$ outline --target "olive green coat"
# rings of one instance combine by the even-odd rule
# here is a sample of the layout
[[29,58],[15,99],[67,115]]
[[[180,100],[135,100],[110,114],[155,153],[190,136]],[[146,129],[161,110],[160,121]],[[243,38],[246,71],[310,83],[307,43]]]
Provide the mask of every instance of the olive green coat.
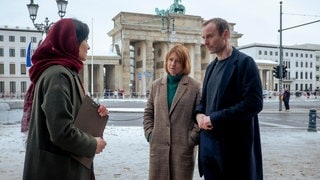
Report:
[[26,156],[25,156],[23,180],[73,180],[89,180],[90,170],[71,157],[71,155],[90,157],[95,156],[96,142],[95,138],[83,132],[74,126],[74,120],[82,102],[83,93],[77,73],[58,65],[54,65],[45,70],[36,83],[32,109],[31,122],[27,141]]
[[196,153],[196,148],[194,147],[198,144],[199,136],[199,129],[195,123],[195,119],[193,112],[200,99],[200,83],[185,74],[180,81],[170,109],[168,109],[167,92],[167,77],[156,80],[152,85],[145,110],[143,125],[146,138],[147,138],[151,132],[150,145],[149,180],[191,180],[193,176]]

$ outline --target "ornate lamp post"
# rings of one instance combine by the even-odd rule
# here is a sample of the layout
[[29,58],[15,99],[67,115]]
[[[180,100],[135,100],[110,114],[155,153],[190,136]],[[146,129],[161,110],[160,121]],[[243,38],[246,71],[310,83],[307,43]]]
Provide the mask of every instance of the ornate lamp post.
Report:
[[[48,23],[50,22],[48,18],[49,17],[46,17],[44,23],[40,23],[40,24],[34,22],[37,16],[37,13],[39,6],[38,4],[34,4],[33,0],[30,0],[30,4],[27,4],[27,7],[29,12],[30,18],[32,21],[35,27],[36,28],[40,31],[41,31],[47,34],[48,31],[50,27],[53,23]],[[57,5],[58,9],[58,13],[60,17],[61,18],[63,18],[65,16],[67,4],[68,4],[67,0],[56,0]]]
[[[181,4],[178,3],[182,1],[180,0],[174,0],[174,2],[170,7],[170,8],[166,10],[164,9],[161,10],[158,8],[155,9],[157,15],[161,16],[162,20],[162,25],[161,32],[163,33],[167,33],[168,37],[168,43],[169,43],[175,40],[176,29],[175,26],[175,17],[169,14],[185,14],[185,7]],[[172,28],[170,32],[170,24],[172,20]],[[166,23],[166,28],[165,26]]]

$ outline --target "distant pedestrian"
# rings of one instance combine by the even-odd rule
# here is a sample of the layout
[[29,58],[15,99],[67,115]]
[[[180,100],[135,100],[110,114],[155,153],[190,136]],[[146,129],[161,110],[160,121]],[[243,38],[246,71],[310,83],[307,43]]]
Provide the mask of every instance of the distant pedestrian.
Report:
[[286,111],[289,111],[290,109],[289,105],[290,95],[290,91],[287,89],[286,88],[283,94],[283,100],[285,107]]
[[144,119],[143,123],[146,140],[150,143],[149,176],[149,180],[192,180],[194,172],[195,159],[196,155],[196,146],[199,141],[199,129],[195,121],[195,117],[193,113],[200,99],[200,92],[201,86],[199,82],[188,76],[191,71],[189,50],[184,46],[179,43],[169,50],[164,61],[164,65],[167,75],[154,81],[150,89],[150,92],[144,114]]

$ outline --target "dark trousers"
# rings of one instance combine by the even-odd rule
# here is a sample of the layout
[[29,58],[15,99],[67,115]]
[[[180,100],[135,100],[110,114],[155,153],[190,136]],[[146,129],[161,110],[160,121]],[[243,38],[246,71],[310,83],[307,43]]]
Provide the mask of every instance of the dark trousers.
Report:
[[200,166],[203,173],[204,177],[205,180],[219,180],[223,179],[222,167],[221,160],[221,156],[220,145],[218,141],[214,140],[211,134],[204,132],[200,132],[200,137],[199,159]]
[[283,101],[284,103],[285,109],[288,110],[290,109],[289,104],[289,100],[285,100]]

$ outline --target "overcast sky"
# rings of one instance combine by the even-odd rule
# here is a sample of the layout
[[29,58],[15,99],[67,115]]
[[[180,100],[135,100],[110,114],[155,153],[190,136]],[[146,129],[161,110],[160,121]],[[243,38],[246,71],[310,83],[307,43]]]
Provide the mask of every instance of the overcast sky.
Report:
[[[186,14],[191,15],[198,15],[205,19],[216,17],[221,17],[232,23],[236,23],[235,31],[244,35],[239,40],[239,46],[256,43],[279,44],[280,10],[279,0],[182,0],[181,2],[186,8]],[[109,51],[111,43],[111,39],[107,34],[113,27],[113,23],[112,18],[120,12],[131,12],[149,14],[155,14],[155,8],[166,9],[170,7],[174,0],[69,0],[68,3],[66,17],[74,17],[88,24],[91,30],[89,44],[92,44],[93,37],[93,55],[107,55]],[[283,0],[283,29],[289,27],[320,20],[320,0]],[[1,26],[6,25],[13,27],[17,26],[24,27],[33,27],[26,5],[30,3],[30,0],[1,0],[0,23]],[[288,30],[283,32],[283,45],[290,45],[308,43],[320,44],[320,22]],[[38,12],[36,23],[44,22],[45,17],[48,17],[50,21],[55,21],[60,18],[57,13],[56,0],[34,0],[34,2],[40,6]]]

